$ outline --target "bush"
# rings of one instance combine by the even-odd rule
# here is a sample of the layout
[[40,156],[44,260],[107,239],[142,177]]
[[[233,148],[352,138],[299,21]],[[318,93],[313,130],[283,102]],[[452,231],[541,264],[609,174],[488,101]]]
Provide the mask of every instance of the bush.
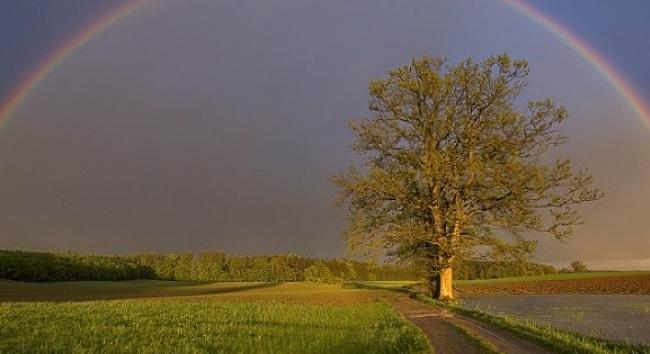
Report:
[[574,270],[572,271],[576,273],[587,272],[588,270],[586,265],[584,262],[576,260],[570,263],[570,267]]

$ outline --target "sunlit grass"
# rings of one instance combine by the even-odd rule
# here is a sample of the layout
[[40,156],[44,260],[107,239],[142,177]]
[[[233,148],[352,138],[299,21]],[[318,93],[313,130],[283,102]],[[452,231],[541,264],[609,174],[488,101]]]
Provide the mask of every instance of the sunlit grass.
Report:
[[37,302],[29,303],[7,303],[0,305],[0,353],[186,353],[209,352],[247,353],[422,353],[428,351],[428,345],[422,332],[397,315],[387,303],[381,302],[347,305],[290,304],[275,302],[245,302],[167,299],[163,300],[128,300],[56,303]]
[[281,283],[237,282],[200,283],[150,280],[139,280],[135,281],[95,281],[36,283],[5,281],[0,282],[0,301],[70,301],[141,298],[201,298],[217,300],[273,301],[327,304],[327,303],[342,304],[375,301],[381,298],[381,294],[367,290],[346,288],[338,284]]
[[[120,282],[74,282],[40,283],[0,282],[0,299],[20,298],[37,302],[6,302],[0,306],[0,353],[192,353],[215,352],[258,353],[420,353],[430,351],[422,332],[395,313],[383,299],[392,295],[365,289],[354,289],[335,284],[285,283],[198,283],[155,281],[124,281]],[[125,300],[112,300],[69,302],[83,300],[125,298]]]
[[354,281],[350,284],[356,284],[362,287],[374,288],[383,289],[388,289],[390,290],[403,288],[416,285],[422,283],[419,281]]
[[0,281],[0,301],[70,301],[137,298],[187,296],[192,296],[223,293],[251,289],[263,286],[272,286],[273,284],[266,283],[244,282],[200,283],[176,281],[142,280],[132,280],[128,281],[74,281],[52,282],[32,282]]

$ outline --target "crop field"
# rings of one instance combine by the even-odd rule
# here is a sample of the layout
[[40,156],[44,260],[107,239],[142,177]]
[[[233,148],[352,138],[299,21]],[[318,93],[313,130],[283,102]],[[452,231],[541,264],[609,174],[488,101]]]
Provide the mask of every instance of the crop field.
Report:
[[570,273],[561,273],[538,275],[523,276],[488,279],[461,280],[457,280],[457,284],[468,284],[491,283],[500,282],[523,281],[521,282],[530,281],[555,280],[587,279],[591,278],[614,277],[622,277],[644,275],[650,275],[650,271],[594,271],[592,272]]
[[457,285],[458,293],[464,296],[491,294],[650,294],[650,272],[596,272],[592,273],[564,274],[531,277],[509,278],[486,280],[459,281]]
[[[387,295],[361,289],[345,289],[339,285],[232,283],[197,284],[153,281],[135,281],[131,282],[74,282],[29,284],[3,281],[0,291],[4,302],[0,306],[0,353],[118,353],[227,352],[250,353],[323,353],[341,352],[352,353],[425,353],[430,351],[424,333],[398,315],[382,298]],[[6,300],[28,289],[24,294],[33,302],[10,302]],[[126,299],[120,300],[69,302],[73,299],[116,298],[121,296]]]

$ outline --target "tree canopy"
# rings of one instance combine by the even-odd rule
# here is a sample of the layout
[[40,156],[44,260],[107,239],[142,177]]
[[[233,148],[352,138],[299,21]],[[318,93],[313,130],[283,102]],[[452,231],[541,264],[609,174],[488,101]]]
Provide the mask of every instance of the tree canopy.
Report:
[[548,151],[566,142],[567,138],[561,133],[560,124],[567,118],[567,110],[548,99],[530,102],[522,109],[516,106],[516,99],[526,86],[529,69],[527,60],[515,60],[504,54],[489,57],[477,63],[468,58],[455,66],[448,66],[443,58],[414,58],[410,64],[388,72],[387,77],[371,81],[369,87],[371,116],[350,122],[356,138],[352,148],[363,157],[364,162],[333,178],[341,192],[339,202],[349,209],[347,244],[354,250],[385,249],[389,255],[421,264],[429,271],[431,280],[438,280],[437,296],[451,298],[451,269],[456,259],[481,257],[523,259],[533,252],[536,243],[524,237],[526,231],[547,233],[564,241],[582,221],[575,205],[600,199],[603,193],[592,187],[593,178],[587,169],[574,170],[569,159],[562,157],[549,162]]

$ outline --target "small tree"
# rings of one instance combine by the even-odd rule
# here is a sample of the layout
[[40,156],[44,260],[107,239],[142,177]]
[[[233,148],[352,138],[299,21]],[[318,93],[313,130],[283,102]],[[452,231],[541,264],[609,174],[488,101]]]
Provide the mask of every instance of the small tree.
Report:
[[326,283],[332,283],[339,282],[341,279],[335,276],[332,272],[323,261],[317,260],[315,263],[306,269],[305,268],[304,274],[305,280],[309,282]]
[[573,271],[573,272],[578,273],[587,272],[588,270],[586,265],[584,262],[576,260],[577,261],[572,261],[570,264],[570,266]]
[[389,72],[386,78],[371,81],[369,89],[372,116],[350,123],[357,137],[353,149],[365,157],[365,163],[333,178],[341,190],[340,203],[349,206],[349,221],[346,236],[348,244],[353,250],[384,249],[391,255],[420,264],[426,269],[434,297],[452,298],[452,267],[457,260],[483,256],[506,256],[515,260],[523,259],[533,252],[535,244],[522,236],[526,230],[548,233],[561,240],[566,239],[581,221],[574,205],[602,198],[602,193],[592,187],[592,177],[587,170],[574,172],[568,158],[561,158],[547,165],[542,158],[548,150],[565,142],[567,138],[559,133],[558,126],[567,116],[566,110],[549,100],[530,102],[525,110],[517,110],[513,102],[525,86],[529,69],[526,60],[513,60],[506,54],[489,57],[478,64],[468,59],[450,68],[443,59],[425,58],[415,59],[408,65]]
[[357,273],[353,265],[350,261],[346,261],[345,265],[346,265],[343,279],[346,280],[356,280],[357,276]]

